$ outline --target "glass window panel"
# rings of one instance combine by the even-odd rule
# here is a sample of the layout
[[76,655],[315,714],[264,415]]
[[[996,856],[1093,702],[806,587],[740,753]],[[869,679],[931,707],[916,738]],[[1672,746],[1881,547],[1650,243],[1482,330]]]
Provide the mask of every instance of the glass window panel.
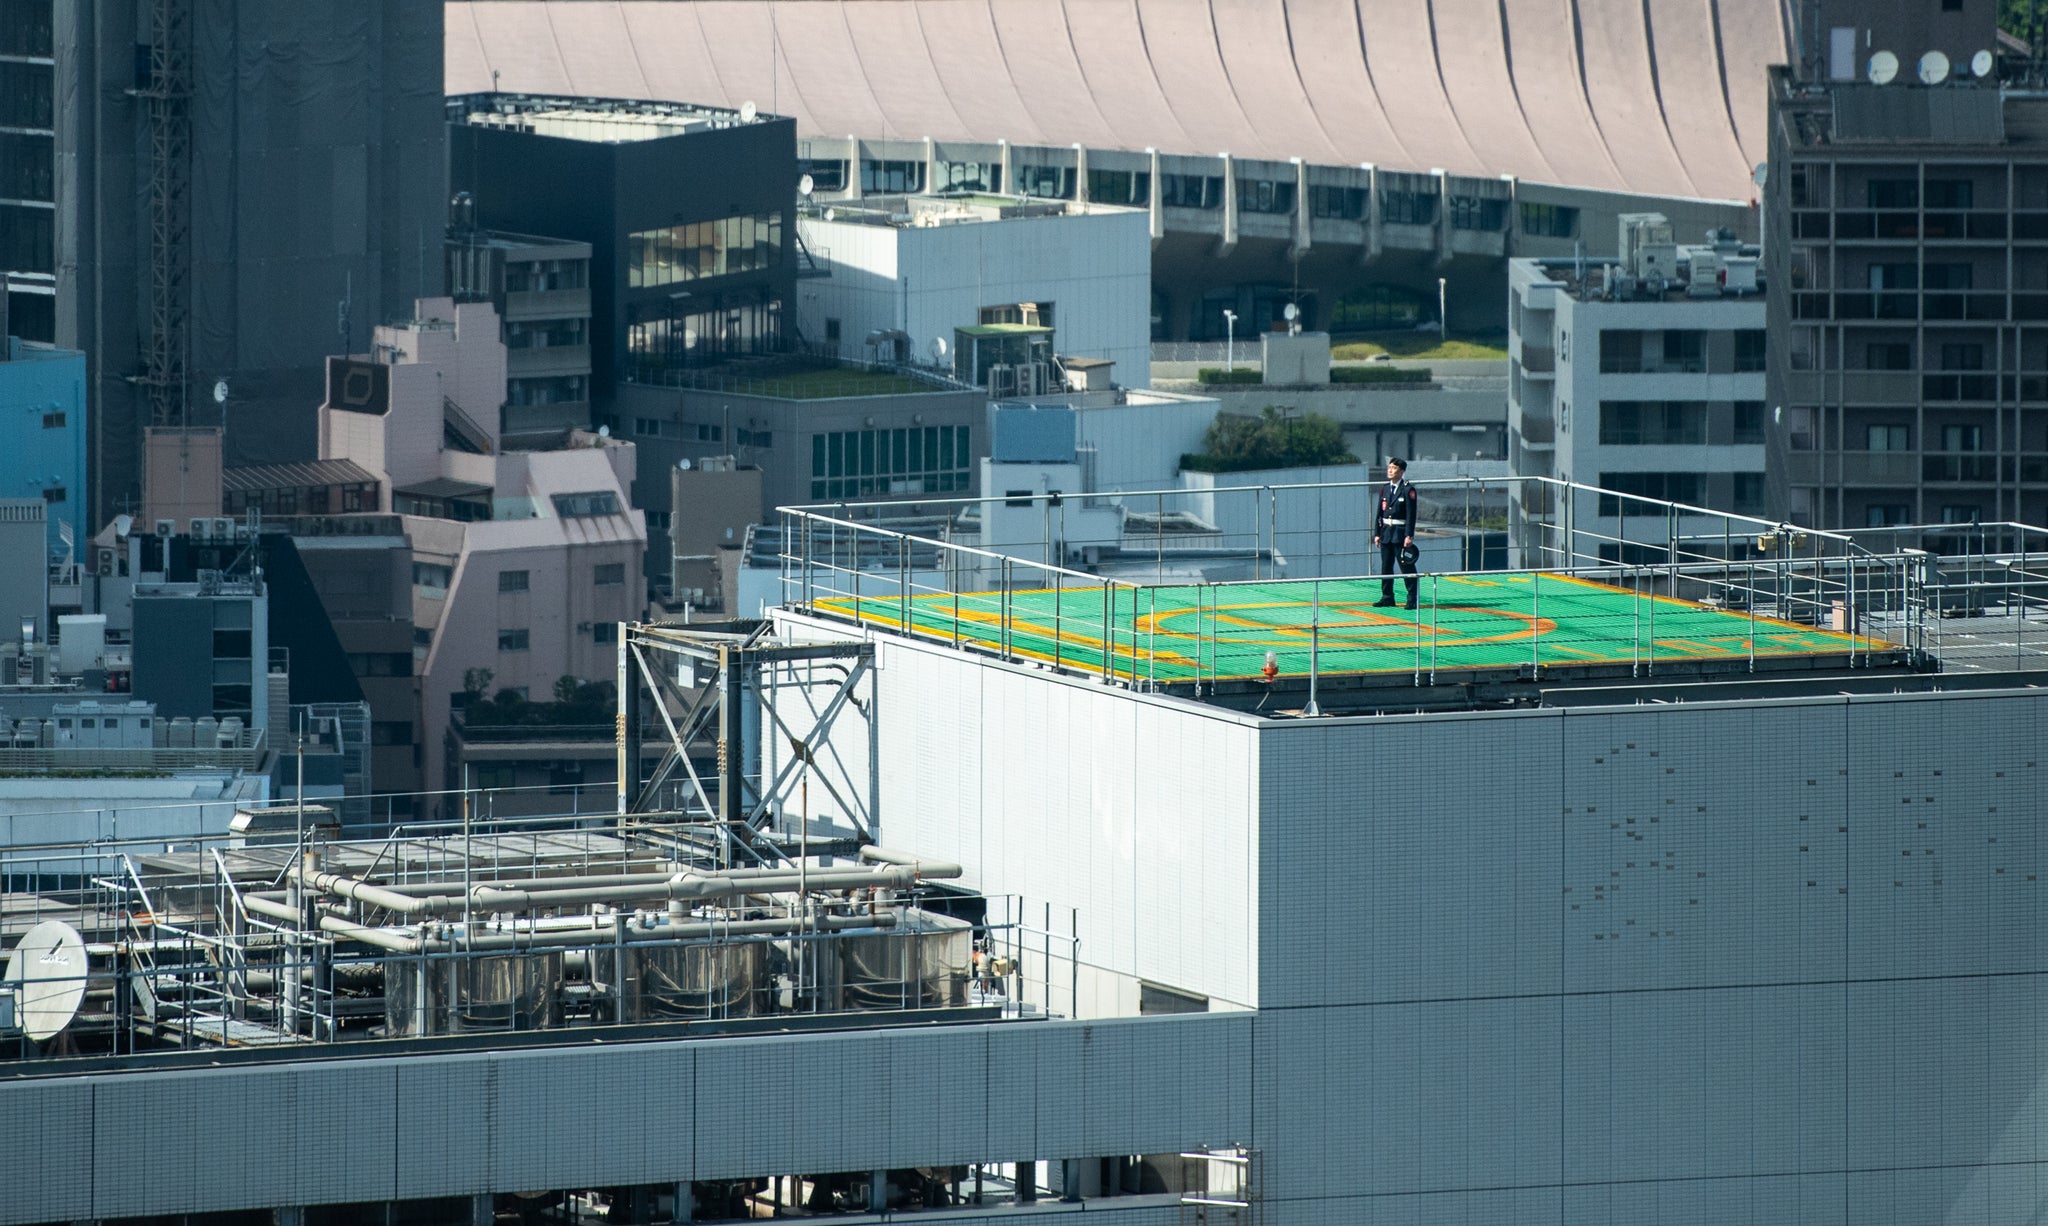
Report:
[[926,466],[928,470],[938,470],[945,467],[945,462],[938,448],[938,434],[937,427],[926,427],[924,430]]
[[861,463],[860,471],[863,476],[871,476],[875,474],[875,431],[862,431],[860,437]]
[[892,474],[903,475],[909,471],[906,431],[900,430],[890,430],[893,457]]
[[907,430],[909,455],[907,473],[922,473],[925,468],[922,445],[922,432],[917,429]]
[[[814,478],[826,475],[826,439],[824,435],[813,435],[812,458],[812,474]],[[814,496],[820,495],[822,490],[814,486]]]

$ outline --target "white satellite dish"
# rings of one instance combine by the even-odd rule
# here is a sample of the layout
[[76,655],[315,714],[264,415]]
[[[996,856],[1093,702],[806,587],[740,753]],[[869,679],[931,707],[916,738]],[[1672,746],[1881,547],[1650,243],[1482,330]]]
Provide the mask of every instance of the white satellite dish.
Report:
[[1899,65],[1897,57],[1892,52],[1880,50],[1871,56],[1867,68],[1867,78],[1873,84],[1882,86],[1891,83],[1896,77]]
[[212,393],[215,403],[224,405],[227,401],[229,396],[229,388],[227,382],[223,379],[219,379],[214,385]]
[[45,1042],[61,1033],[75,1018],[86,992],[88,967],[86,949],[79,933],[61,921],[47,920],[29,929],[14,949],[0,978],[16,995],[18,1024],[31,1040]]
[[125,513],[116,516],[115,522],[116,534],[118,538],[125,538],[130,535],[134,521],[133,516]]
[[1989,76],[1994,66],[1994,58],[1990,50],[1980,50],[1974,54],[1970,62],[1970,66],[1974,75],[1980,79]]
[[743,101],[739,109],[739,116],[742,123],[751,123],[756,117],[758,113],[756,105],[752,100]]
[[1932,86],[1941,84],[1948,79],[1950,72],[1950,61],[1944,53],[1937,49],[1923,54],[1918,65],[1918,77],[1923,84]]
[[830,222],[836,220],[836,210],[831,208],[827,208],[823,216],[825,221]]
[[941,361],[947,356],[949,349],[949,344],[943,336],[935,336],[930,343],[930,351],[935,361]]
[[598,428],[597,432],[600,438],[609,438],[611,432],[608,424],[601,424]]
[[1283,312],[1283,316],[1288,322],[1292,322],[1299,318],[1299,313],[1298,308],[1293,302],[1285,305]]
[[1758,162],[1753,170],[1752,181],[1757,187],[1762,188],[1766,185],[1768,174],[1768,162]]
[[807,173],[800,177],[798,188],[799,194],[807,199],[813,194],[815,187],[814,178]]

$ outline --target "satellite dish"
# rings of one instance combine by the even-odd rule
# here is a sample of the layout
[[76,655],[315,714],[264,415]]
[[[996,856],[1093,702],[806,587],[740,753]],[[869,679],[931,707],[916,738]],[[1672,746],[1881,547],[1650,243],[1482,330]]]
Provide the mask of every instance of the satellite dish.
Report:
[[61,921],[47,920],[29,929],[14,949],[0,980],[9,984],[17,999],[17,1021],[29,1038],[41,1043],[50,1040],[63,1031],[76,1016],[86,991],[88,966],[85,947],[79,933]]
[[949,344],[943,336],[935,336],[930,343],[930,351],[935,361],[941,361],[947,356],[949,349]]
[[600,438],[609,438],[611,432],[608,424],[601,424],[598,428],[597,432]]
[[686,458],[682,458],[677,461],[677,467],[679,471],[687,472],[692,470],[692,463],[690,459]]
[[1759,162],[1754,168],[1752,175],[1752,182],[1760,189],[1766,185],[1768,173],[1768,162]]
[[229,395],[229,388],[227,382],[223,379],[219,379],[214,385],[212,393],[215,403],[223,405],[227,402]]
[[1283,314],[1284,318],[1289,322],[1295,321],[1300,315],[1297,306],[1291,302],[1284,307]]
[[1950,61],[1944,53],[1938,50],[1926,52],[1921,58],[1918,67],[1918,77],[1923,84],[1932,86],[1941,84],[1948,79],[1950,72]]
[[1867,74],[1868,80],[1875,85],[1885,85],[1891,83],[1896,77],[1899,65],[1897,58],[1893,53],[1881,50],[1872,55],[1868,63]]
[[836,210],[831,208],[827,208],[824,213],[824,220],[828,222],[834,221],[836,217]]
[[815,186],[813,177],[807,173],[800,177],[798,188],[799,194],[808,199],[813,193]]
[[133,524],[133,516],[125,513],[117,516],[115,520],[116,535],[120,538],[125,538],[130,535]]
[[1994,66],[1994,58],[1990,50],[1980,50],[1974,54],[1970,62],[1971,70],[1976,77],[1981,78],[1989,76]]
[[752,100],[743,101],[739,109],[739,116],[742,123],[751,123],[756,117],[758,113],[756,105]]

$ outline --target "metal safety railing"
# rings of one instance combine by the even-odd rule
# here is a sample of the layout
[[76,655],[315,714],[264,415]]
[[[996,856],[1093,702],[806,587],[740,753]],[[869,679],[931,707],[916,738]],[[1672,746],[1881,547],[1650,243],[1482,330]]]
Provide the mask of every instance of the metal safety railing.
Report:
[[[1852,667],[1926,650],[1931,569],[1920,551],[1873,552],[1851,537],[1541,478],[1422,482],[1424,504],[1455,508],[1456,530],[1422,531],[1421,608],[1408,626],[1359,608],[1381,576],[1367,526],[1377,482],[1106,493],[1095,508],[1072,509],[1077,498],[1048,493],[918,504],[872,503],[783,509],[780,560],[785,604],[993,654],[1148,687],[1183,681],[1202,686],[1259,672],[1399,671],[1392,647],[1406,647],[1406,670],[1422,685],[1446,669],[1625,662],[1637,676],[1683,660],[1792,654],[1842,655]],[[1520,590],[1492,612],[1520,620],[1520,632],[1475,634],[1470,611],[1510,584]],[[1487,508],[1511,503],[1520,511],[1515,532]],[[1589,583],[1609,593],[1601,611],[1586,609]],[[1367,644],[1376,649],[1369,666],[1341,654]],[[918,516],[917,530],[890,526],[903,513]],[[1522,640],[1528,655],[1511,659],[1502,644]],[[1167,547],[1163,525],[1176,515],[1175,545]],[[1545,616],[1544,601],[1574,617]],[[1288,610],[1263,619],[1244,610]]]

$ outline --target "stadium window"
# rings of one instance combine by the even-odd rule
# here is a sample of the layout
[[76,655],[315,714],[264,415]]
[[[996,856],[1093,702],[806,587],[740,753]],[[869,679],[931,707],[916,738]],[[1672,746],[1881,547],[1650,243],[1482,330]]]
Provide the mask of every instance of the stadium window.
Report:
[[804,159],[799,162],[799,171],[812,177],[814,192],[842,192],[846,187],[848,162],[844,159]]
[[1141,205],[1149,202],[1150,184],[1150,172],[1139,172],[1091,168],[1088,175],[1088,196],[1091,202],[1121,205]]
[[1259,214],[1287,214],[1295,211],[1295,186],[1292,182],[1240,178],[1237,182],[1239,212]]
[[1384,189],[1380,197],[1382,221],[1389,224],[1428,225],[1436,222],[1438,197],[1435,193],[1406,190]]
[[869,160],[861,161],[861,188],[864,194],[898,194],[915,193],[923,190],[924,176],[924,165],[921,161]]
[[1361,188],[1312,184],[1309,189],[1310,212],[1313,217],[1348,220],[1360,220],[1365,216],[1366,192]]
[[935,164],[932,190],[936,192],[996,192],[1001,190],[1001,167],[999,163],[961,162],[939,162]]
[[1073,199],[1077,174],[1072,167],[1021,165],[1016,169],[1016,188],[1020,194],[1041,198]]
[[1451,221],[1454,229],[1471,231],[1498,232],[1505,228],[1506,200],[1494,198],[1455,195],[1450,198]]
[[1522,233],[1533,236],[1564,238],[1574,237],[1578,231],[1579,212],[1576,208],[1558,205],[1524,202],[1519,205]]
[[1163,207],[1173,207],[1212,211],[1223,207],[1223,181],[1221,177],[1177,174],[1162,174],[1161,179],[1161,202]]

